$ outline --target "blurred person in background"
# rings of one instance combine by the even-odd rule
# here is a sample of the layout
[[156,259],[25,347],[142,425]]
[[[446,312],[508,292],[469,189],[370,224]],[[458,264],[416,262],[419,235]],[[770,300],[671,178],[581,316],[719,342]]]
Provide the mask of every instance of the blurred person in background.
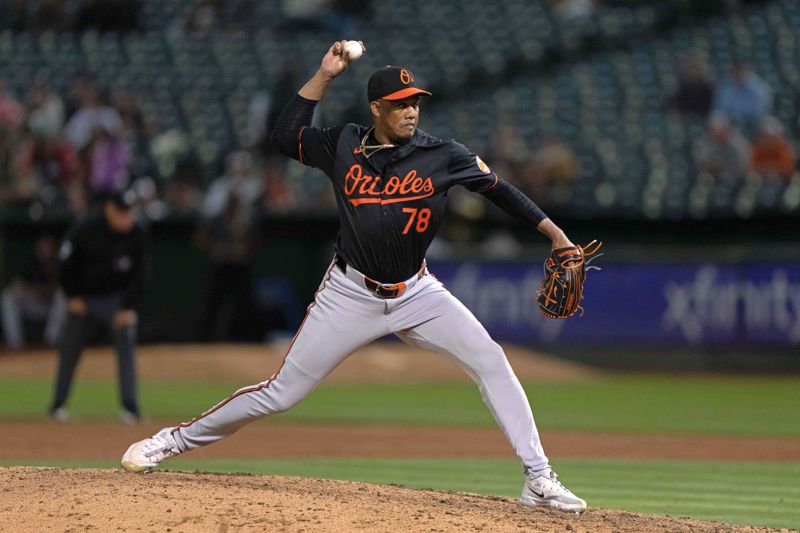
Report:
[[746,63],[739,61],[734,64],[729,75],[722,79],[715,89],[713,108],[714,113],[723,115],[731,122],[741,125],[748,125],[759,124],[771,110],[772,102],[772,92],[767,82],[751,70]]
[[777,176],[787,180],[795,173],[795,153],[790,142],[785,138],[783,124],[776,117],[768,116],[763,121],[759,132],[754,142],[752,150],[752,170],[764,177],[773,177]]
[[671,99],[671,104],[679,113],[687,115],[695,115],[705,118],[710,112],[714,96],[714,85],[709,66],[703,57],[697,53],[683,59],[680,69],[680,78],[678,90]]
[[699,170],[709,173],[719,180],[730,183],[741,180],[751,167],[751,145],[738,129],[725,116],[714,114],[709,120],[705,136],[697,140],[695,147],[695,158]]
[[77,108],[67,121],[64,132],[67,140],[79,151],[89,146],[96,132],[101,128],[109,132],[117,132],[122,131],[123,123],[119,113],[116,109],[103,103],[96,87],[90,80],[77,80],[74,90]]
[[68,313],[59,348],[59,361],[54,396],[49,413],[52,418],[63,422],[68,416],[65,408],[76,367],[82,352],[86,328],[90,319],[108,329],[117,355],[122,409],[120,420],[126,423],[133,423],[139,420],[140,414],[137,396],[137,383],[135,365],[135,350],[138,318],[135,308],[143,293],[148,261],[145,245],[145,232],[137,223],[133,208],[137,200],[134,191],[120,191],[108,196],[100,210],[77,222],[68,232],[59,251],[60,270],[59,280],[67,298]]
[[552,136],[544,139],[535,149],[527,161],[527,165],[521,175],[522,189],[545,205],[549,204],[554,191],[570,187],[576,182],[579,176],[579,167],[577,157],[569,145],[557,138]]
[[42,83],[37,83],[30,90],[28,96],[28,114],[27,123],[29,128],[36,134],[48,138],[53,138],[60,135],[64,124],[64,107],[63,102],[60,97],[56,94],[46,85]]
[[130,158],[130,152],[127,145],[121,137],[120,129],[111,129],[101,124],[96,130],[88,150],[89,171],[88,180],[89,191],[92,197],[102,198],[112,192],[120,190],[128,184],[128,165]]
[[20,128],[24,121],[25,113],[25,109],[7,88],[5,80],[0,79],[0,126],[8,133],[14,133]]
[[261,194],[261,185],[253,173],[252,164],[252,157],[247,151],[240,150],[229,153],[225,160],[225,169],[224,174],[215,180],[209,186],[203,204],[203,216],[210,219],[222,213],[226,208],[231,194],[236,196],[240,205],[249,207],[255,203]]
[[497,173],[519,179],[523,173],[526,162],[530,155],[530,151],[518,129],[509,121],[504,121],[498,126],[493,135],[487,155],[487,159],[492,160]]
[[70,212],[76,218],[81,218],[87,215],[89,211],[89,198],[84,183],[74,180],[66,189],[66,194]]
[[146,120],[138,104],[136,95],[128,91],[121,91],[114,95],[113,101],[114,107],[119,114],[122,122],[121,136],[130,144],[148,141],[150,134],[152,127]]
[[200,223],[195,239],[198,246],[210,259],[210,274],[206,304],[202,321],[202,330],[207,340],[216,341],[230,340],[241,336],[248,327],[248,310],[252,308],[251,299],[251,279],[252,263],[257,246],[258,225],[253,202],[249,202],[233,190],[228,190],[225,196],[222,210],[210,216],[204,216]]
[[169,211],[175,215],[184,216],[194,216],[199,214],[202,202],[202,191],[192,181],[179,177],[169,180],[166,186],[164,195]]
[[2,323],[5,342],[11,349],[20,349],[25,347],[25,322],[30,321],[44,322],[43,340],[50,345],[55,345],[58,341],[66,314],[66,301],[63,294],[59,289],[58,276],[57,241],[51,234],[41,234],[35,244],[35,255],[25,267],[20,276],[14,279],[2,292]]
[[150,148],[151,139],[155,126],[145,115],[141,109],[136,95],[127,90],[118,92],[113,97],[114,107],[119,111],[123,124],[119,137],[124,142],[128,155],[127,170],[131,180],[141,177],[157,177],[159,172]]
[[25,203],[31,200],[38,189],[32,164],[32,158],[34,143],[33,136],[25,124],[25,109],[8,89],[4,80],[0,77],[0,204],[4,205]]
[[284,163],[276,158],[270,158],[265,163],[263,170],[263,180],[262,193],[259,203],[260,209],[266,213],[283,213],[292,211],[297,205],[294,193],[287,182],[283,171]]
[[34,156],[36,144],[36,139],[26,126],[12,133],[0,126],[0,161],[3,167],[0,182],[0,203],[21,205],[26,204],[36,197],[42,185],[40,178],[36,171],[34,164]]
[[33,154],[33,165],[40,187],[37,197],[38,202],[41,208],[40,216],[70,216],[76,214],[71,208],[69,198],[69,188],[75,185],[83,188],[84,184],[80,178],[80,167],[76,150],[61,137],[48,137],[36,136]]

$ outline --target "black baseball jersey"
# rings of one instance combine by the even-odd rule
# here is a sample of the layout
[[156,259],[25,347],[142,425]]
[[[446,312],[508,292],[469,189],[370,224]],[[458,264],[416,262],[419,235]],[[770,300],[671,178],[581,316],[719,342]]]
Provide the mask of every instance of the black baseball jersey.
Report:
[[88,216],[71,228],[62,243],[59,253],[60,267],[59,280],[67,296],[93,296],[111,294],[119,291],[123,295],[122,308],[132,308],[143,292],[146,268],[145,259],[145,239],[144,230],[137,224],[131,232],[123,234],[111,231],[102,212]]
[[[459,143],[434,137],[418,129],[407,144],[378,151],[367,150],[368,156],[360,151],[361,140],[368,132],[367,128],[353,123],[346,126],[322,129],[307,127],[300,130],[297,154],[287,154],[306,165],[320,168],[331,179],[339,209],[340,230],[335,247],[337,253],[355,268],[374,280],[386,283],[395,283],[409,278],[419,270],[426,252],[440,225],[445,212],[447,191],[454,185],[461,185],[472,191],[484,193],[497,185],[499,179],[480,158]],[[366,144],[376,144],[374,138]]]

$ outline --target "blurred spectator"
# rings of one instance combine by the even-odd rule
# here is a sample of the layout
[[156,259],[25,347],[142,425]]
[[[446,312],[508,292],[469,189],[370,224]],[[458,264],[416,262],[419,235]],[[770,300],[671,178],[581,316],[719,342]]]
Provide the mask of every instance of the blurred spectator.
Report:
[[30,201],[36,196],[42,185],[34,165],[35,139],[28,129],[24,128],[15,134],[2,134],[2,127],[0,127],[0,158],[5,172],[0,184],[0,203],[25,203]]
[[13,203],[16,197],[15,190],[15,182],[11,165],[15,152],[15,140],[4,127],[0,124],[0,206]]
[[731,182],[741,180],[750,168],[751,158],[751,145],[728,119],[720,115],[712,115],[708,122],[707,134],[698,140],[695,146],[695,156],[699,171],[704,171],[723,181]]
[[501,123],[495,131],[486,158],[489,165],[498,175],[513,182],[518,183],[522,180],[525,165],[530,153],[520,132],[516,127],[508,123]]
[[67,122],[65,129],[65,135],[67,139],[76,149],[81,150],[88,146],[97,130],[102,128],[107,132],[120,132],[123,126],[123,122],[117,110],[102,103],[96,88],[91,82],[79,81],[76,88],[76,96],[79,107]]
[[247,151],[234,151],[227,156],[225,162],[225,173],[210,184],[203,203],[203,216],[211,219],[221,214],[229,204],[231,195],[236,197],[240,206],[253,206],[261,194],[261,185],[252,173],[252,158]]
[[203,314],[202,328],[207,340],[220,341],[236,338],[247,328],[248,310],[252,308],[250,289],[252,262],[257,243],[257,223],[252,203],[248,203],[233,189],[228,189],[224,194],[222,210],[202,220],[195,238],[198,246],[209,257],[211,264],[210,277],[205,310]]
[[193,182],[180,178],[176,178],[169,181],[166,187],[165,196],[165,200],[171,213],[183,216],[193,216],[199,214],[202,201],[202,192]]
[[52,138],[60,135],[64,122],[64,106],[60,97],[49,89],[45,84],[37,83],[30,90],[28,96],[28,117],[27,124],[33,133],[48,138]]
[[24,108],[7,89],[5,80],[0,79],[0,127],[7,131],[14,132],[19,129],[23,122],[25,114]]
[[159,198],[159,192],[155,182],[150,176],[142,176],[135,180],[130,188],[136,192],[138,200],[137,210],[141,216],[139,218],[146,224],[151,221],[162,220],[169,214],[169,207],[166,202]]
[[708,65],[701,56],[696,54],[686,58],[681,65],[679,88],[673,98],[673,105],[681,114],[692,114],[706,117],[710,111],[714,96],[714,86]]
[[722,114],[729,120],[738,124],[758,124],[770,111],[772,104],[772,96],[770,86],[744,63],[738,62],[733,67],[730,74],[716,86],[713,105],[714,112]]
[[[151,154],[158,173],[162,178],[174,178],[179,175],[183,161],[191,157],[191,151],[190,140],[186,133],[177,128],[172,128],[153,134],[149,140],[148,153]],[[202,171],[198,171],[192,176],[196,181],[203,175]]]
[[554,190],[572,186],[578,178],[579,169],[577,157],[568,144],[554,137],[548,137],[527,157],[522,167],[516,171],[515,182],[521,190],[543,205],[548,205]]
[[44,322],[44,340],[50,345],[56,345],[66,316],[66,299],[58,287],[57,241],[52,235],[42,234],[36,241],[34,258],[28,263],[19,277],[14,279],[2,292],[2,323],[5,342],[11,349],[22,349],[25,344],[25,321]]
[[769,116],[763,122],[760,131],[753,144],[752,157],[753,170],[763,176],[779,176],[783,178],[790,178],[795,173],[795,156],[793,148],[783,133],[783,126],[777,118]]
[[86,216],[89,211],[89,200],[86,188],[83,183],[75,181],[67,188],[66,194],[71,213],[73,214],[75,218],[80,218]]
[[128,91],[123,91],[116,94],[114,100],[114,107],[119,114],[123,125],[123,135],[131,139],[148,136],[149,131],[149,127],[145,120],[144,116],[140,109],[135,95]]
[[247,137],[246,142],[248,147],[254,150],[258,150],[263,154],[268,154],[271,147],[267,133],[268,119],[272,103],[272,98],[270,94],[262,89],[254,92],[248,105],[247,118]]
[[127,145],[120,137],[118,132],[101,126],[97,130],[89,151],[89,158],[90,164],[88,182],[91,195],[99,197],[122,189],[128,184],[128,176],[127,167],[130,155]]
[[548,187],[573,184],[578,179],[578,163],[576,155],[569,145],[555,137],[549,137],[532,153],[532,160],[543,176],[543,180]]
[[77,153],[71,145],[59,137],[39,137],[36,142],[33,157],[33,164],[43,184],[50,184],[65,187],[78,177],[79,167]]
[[140,108],[135,95],[127,90],[116,94],[114,98],[114,106],[120,114],[123,124],[121,138],[126,144],[130,157],[128,169],[132,177],[158,175],[158,170],[150,150],[150,145],[152,126],[146,119]]
[[266,213],[285,213],[293,210],[296,206],[296,200],[292,190],[286,181],[283,171],[284,166],[282,161],[276,158],[268,159],[264,166],[262,194],[260,201],[260,207]]

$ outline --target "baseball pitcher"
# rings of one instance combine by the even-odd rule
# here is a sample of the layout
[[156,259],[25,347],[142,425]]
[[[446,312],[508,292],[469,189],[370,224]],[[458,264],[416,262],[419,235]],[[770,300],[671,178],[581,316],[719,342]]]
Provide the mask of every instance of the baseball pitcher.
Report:
[[340,226],[333,259],[279,369],[267,380],[239,391],[196,418],[131,445],[122,458],[122,467],[129,472],[148,472],[165,459],[223,439],[254,420],[289,409],[311,392],[333,369],[358,348],[391,333],[410,344],[433,350],[457,362],[474,379],[489,409],[522,462],[525,478],[520,503],[576,511],[586,510],[586,502],[559,483],[543,449],[528,400],[501,347],[493,341],[478,320],[427,269],[424,256],[444,217],[448,189],[458,185],[485,197],[550,238],[554,250],[577,247],[528,197],[499,177],[480,158],[458,142],[435,137],[418,129],[421,97],[432,94],[416,86],[411,70],[390,65],[375,72],[368,81],[368,96],[373,125],[367,127],[355,124],[326,128],[311,127],[315,106],[331,83],[348,68],[350,59],[342,41],[334,43],[323,57],[320,68],[285,107],[271,138],[282,154],[323,171],[330,179],[336,196]]

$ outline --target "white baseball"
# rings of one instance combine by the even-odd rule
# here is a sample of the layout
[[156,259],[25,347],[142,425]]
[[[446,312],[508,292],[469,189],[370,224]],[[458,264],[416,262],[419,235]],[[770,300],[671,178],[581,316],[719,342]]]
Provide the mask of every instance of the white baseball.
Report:
[[357,60],[362,55],[363,51],[362,47],[360,43],[356,41],[348,41],[345,46],[344,50],[350,60]]

